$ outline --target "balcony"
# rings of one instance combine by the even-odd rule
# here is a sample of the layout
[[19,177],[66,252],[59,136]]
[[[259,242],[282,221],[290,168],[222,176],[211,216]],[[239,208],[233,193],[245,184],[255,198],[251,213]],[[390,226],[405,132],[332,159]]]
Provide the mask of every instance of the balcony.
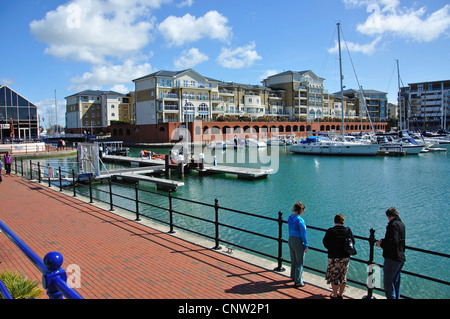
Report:
[[219,94],[222,95],[234,95],[234,92],[229,90],[227,90],[221,89],[223,90],[219,90]]
[[179,98],[178,94],[174,93],[169,93],[161,92],[160,97],[160,99],[167,100],[178,100]]

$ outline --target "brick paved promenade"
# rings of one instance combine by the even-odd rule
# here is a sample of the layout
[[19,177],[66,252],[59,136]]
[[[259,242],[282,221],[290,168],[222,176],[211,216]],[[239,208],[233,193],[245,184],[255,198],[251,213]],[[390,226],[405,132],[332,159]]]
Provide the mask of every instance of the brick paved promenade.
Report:
[[[86,299],[287,299],[299,298],[318,299],[328,298],[330,291],[308,282],[305,288],[294,288],[287,271],[279,273],[236,258],[221,251],[216,251],[176,237],[167,233],[92,205],[76,197],[61,193],[57,190],[13,175],[6,177],[2,171],[3,181],[0,185],[0,219],[14,232],[42,259],[49,251],[58,251],[64,255],[64,269],[71,264],[77,264],[81,269],[81,288],[76,290]],[[0,270],[7,269],[16,270],[35,280],[41,281],[41,274],[10,241],[4,234],[0,233]]]

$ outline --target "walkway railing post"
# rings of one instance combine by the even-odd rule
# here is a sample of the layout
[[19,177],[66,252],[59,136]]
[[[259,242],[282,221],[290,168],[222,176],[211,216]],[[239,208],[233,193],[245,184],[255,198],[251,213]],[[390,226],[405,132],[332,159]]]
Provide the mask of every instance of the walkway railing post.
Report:
[[90,203],[93,203],[92,185],[92,177],[90,173],[89,176],[89,191]]
[[21,157],[21,175],[23,178],[24,172],[23,164],[23,160]]
[[215,199],[214,209],[215,209],[215,247],[212,248],[215,250],[220,250],[221,248],[219,244],[219,213],[218,215],[219,210],[218,199]]
[[112,181],[110,176],[109,178],[109,187],[110,203],[110,211],[114,211],[113,204],[113,200],[112,185]]
[[51,183],[50,170],[50,165],[47,165],[47,171],[48,183],[48,187],[51,187]]
[[136,217],[135,221],[140,221],[139,206],[139,191],[138,187],[139,183],[137,182],[135,182],[135,196],[136,212]]
[[30,180],[33,180],[33,167],[32,160],[30,160]]
[[369,259],[367,265],[368,263],[368,276],[366,286],[367,284],[367,295],[362,298],[364,299],[374,299],[373,294],[373,267],[372,267],[374,259],[374,247],[376,242],[375,235],[375,231],[374,229],[370,229],[369,244]]
[[62,179],[61,168],[59,165],[58,169],[59,179],[59,184],[60,192],[62,192]]
[[278,213],[278,257],[277,256],[278,265],[274,270],[274,271],[281,272],[285,271],[285,268],[282,267],[282,245],[283,241],[282,236],[282,226],[283,224],[282,213],[280,210]]
[[175,233],[174,229],[173,220],[173,215],[172,198],[172,192],[169,188],[169,196],[168,194],[169,202],[169,222],[170,228],[169,233]]
[[73,197],[74,197],[78,196],[76,194],[76,188],[75,173],[73,168],[72,170],[72,175],[73,191]]
[[63,258],[61,254],[57,252],[50,252],[44,257],[43,261],[48,271],[48,272],[44,274],[42,280],[43,288],[47,290],[47,294],[50,299],[63,299],[63,295],[58,289],[56,285],[56,279],[59,278],[66,282],[67,280],[67,275],[64,269],[60,268],[63,262]]
[[41,171],[40,162],[38,162],[38,180],[40,184],[41,182]]

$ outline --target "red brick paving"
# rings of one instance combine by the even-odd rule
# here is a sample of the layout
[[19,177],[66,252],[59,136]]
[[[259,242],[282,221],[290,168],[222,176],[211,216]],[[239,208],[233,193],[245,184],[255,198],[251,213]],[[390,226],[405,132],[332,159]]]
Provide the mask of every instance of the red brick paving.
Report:
[[[286,273],[277,273],[218,252],[183,240],[166,233],[145,226],[136,221],[127,219],[49,188],[44,184],[35,183],[13,175],[7,176],[3,175],[3,183],[0,183],[0,219],[14,232],[42,259],[48,251],[59,251],[64,257],[63,269],[73,263],[81,268],[81,288],[76,290],[86,299],[255,299],[264,299],[323,298],[329,295],[330,291],[310,284],[303,288],[294,288]],[[41,274],[10,241],[4,234],[0,233],[0,270],[7,269],[17,270],[30,278],[41,281]]]

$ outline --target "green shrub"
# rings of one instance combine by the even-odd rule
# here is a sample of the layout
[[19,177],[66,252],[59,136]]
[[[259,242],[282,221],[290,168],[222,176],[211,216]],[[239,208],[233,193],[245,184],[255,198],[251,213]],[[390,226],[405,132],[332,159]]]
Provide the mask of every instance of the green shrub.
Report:
[[[5,270],[0,273],[0,279],[8,290],[13,299],[28,299],[39,298],[43,292],[42,288],[38,287],[39,283],[36,281],[26,278],[22,276],[19,273],[12,271]],[[0,295],[0,300],[4,297]]]

